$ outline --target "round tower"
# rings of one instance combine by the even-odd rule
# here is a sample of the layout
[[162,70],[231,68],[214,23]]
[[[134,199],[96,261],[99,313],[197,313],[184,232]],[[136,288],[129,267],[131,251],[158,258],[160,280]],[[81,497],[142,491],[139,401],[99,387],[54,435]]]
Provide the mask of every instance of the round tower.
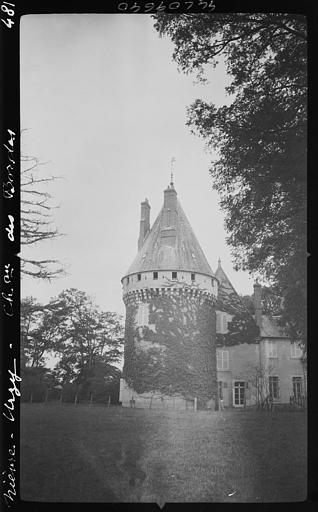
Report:
[[189,407],[208,407],[217,402],[215,305],[218,291],[218,281],[211,269],[177,198],[177,193],[172,182],[164,192],[164,205],[150,230],[150,206],[148,200],[141,203],[141,217],[137,256],[122,280],[123,298],[126,308],[124,367],[120,393],[120,399],[123,406],[184,408]]

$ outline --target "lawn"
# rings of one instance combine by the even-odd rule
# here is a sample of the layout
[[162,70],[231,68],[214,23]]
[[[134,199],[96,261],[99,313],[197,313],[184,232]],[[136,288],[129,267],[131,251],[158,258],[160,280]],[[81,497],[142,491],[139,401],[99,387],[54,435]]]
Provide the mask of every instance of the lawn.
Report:
[[22,404],[21,409],[21,499],[28,501],[68,502],[156,502],[161,505],[165,502],[246,502],[301,501],[306,499],[307,464],[306,457],[306,442],[307,430],[305,413],[286,411],[276,412],[230,410],[221,412],[193,411],[172,412],[144,409],[124,409],[120,407],[28,404]]

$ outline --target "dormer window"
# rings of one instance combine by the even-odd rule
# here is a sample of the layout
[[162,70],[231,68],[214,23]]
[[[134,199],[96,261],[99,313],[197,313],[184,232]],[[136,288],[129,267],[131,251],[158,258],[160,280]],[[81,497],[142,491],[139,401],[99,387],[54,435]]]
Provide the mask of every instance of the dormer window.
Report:
[[167,226],[169,227],[171,224],[171,213],[170,209],[167,209]]
[[195,281],[195,273],[191,273],[191,281]]
[[158,279],[158,272],[153,272],[153,279]]
[[177,272],[172,272],[172,279],[177,279]]
[[141,275],[139,272],[137,275],[137,280],[140,281],[141,279]]

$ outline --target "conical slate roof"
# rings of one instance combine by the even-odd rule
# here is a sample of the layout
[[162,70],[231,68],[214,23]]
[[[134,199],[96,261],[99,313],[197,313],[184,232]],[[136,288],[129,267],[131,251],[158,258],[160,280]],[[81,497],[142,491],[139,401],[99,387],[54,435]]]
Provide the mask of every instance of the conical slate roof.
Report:
[[221,310],[223,310],[234,313],[240,311],[244,311],[245,308],[239,296],[224,271],[221,265],[221,261],[219,260],[217,269],[214,276],[219,280],[218,295],[218,305]]
[[167,229],[165,221],[165,205],[163,206],[152,227],[145,239],[135,259],[125,275],[131,274],[144,271],[169,270],[181,270],[206,274],[212,276],[214,275],[194,233],[190,224],[178,200],[175,197],[175,207],[176,215],[174,225],[174,231],[175,235],[169,243],[163,234]]

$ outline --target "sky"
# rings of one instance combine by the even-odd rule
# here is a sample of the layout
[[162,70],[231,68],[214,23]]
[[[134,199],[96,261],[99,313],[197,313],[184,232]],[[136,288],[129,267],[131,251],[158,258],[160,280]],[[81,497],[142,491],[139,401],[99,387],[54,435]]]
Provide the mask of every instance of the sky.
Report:
[[225,240],[224,219],[219,207],[218,193],[212,190],[212,181],[208,171],[213,155],[207,151],[203,141],[186,126],[186,108],[197,98],[213,102],[218,106],[232,102],[224,90],[230,81],[222,62],[209,73],[209,83],[205,85],[194,83],[194,76],[178,73],[177,64],[172,60],[173,46],[169,38],[159,38],[150,15],[114,14],[96,15],[77,14],[57,15],[23,15],[20,25],[21,45],[20,49],[21,121],[23,154],[35,156],[47,164],[41,167],[42,176],[62,176],[49,184],[47,190],[54,198],[53,203],[60,206],[54,212],[55,224],[64,236],[29,248],[22,247],[21,256],[41,259],[49,257],[60,259],[68,275],[50,282],[22,277],[22,296],[35,296],[41,302],[46,302],[66,288],[77,288],[90,294],[102,309],[124,314],[121,281],[137,252],[141,201],[148,197],[151,207],[151,225],[163,204],[163,191],[170,182],[171,158],[175,158],[174,183],[182,206],[213,271],[220,256],[224,270],[239,294],[253,294],[253,282],[247,273],[233,271],[233,261]]

